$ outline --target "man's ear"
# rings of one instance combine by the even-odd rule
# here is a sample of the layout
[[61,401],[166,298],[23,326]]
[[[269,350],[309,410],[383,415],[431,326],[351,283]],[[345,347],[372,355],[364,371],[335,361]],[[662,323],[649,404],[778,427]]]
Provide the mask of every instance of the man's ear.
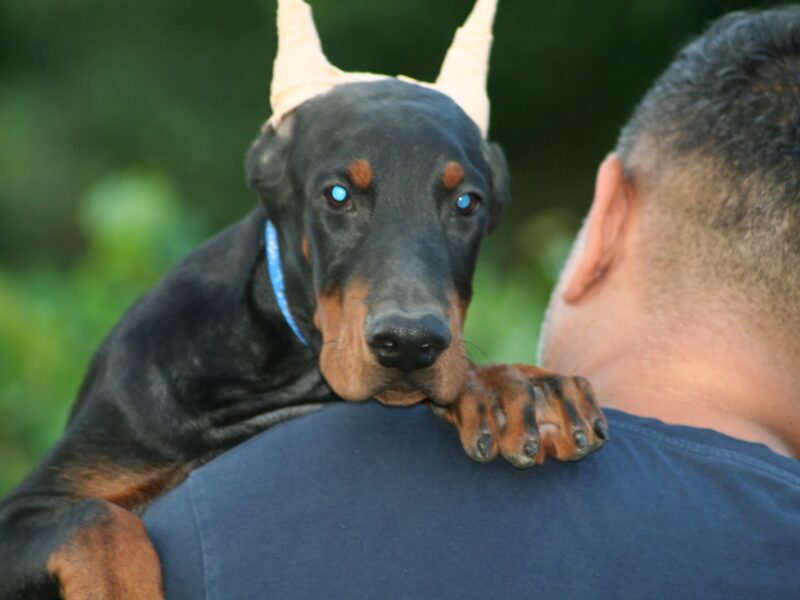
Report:
[[625,179],[623,165],[618,155],[611,153],[600,165],[597,176],[593,204],[573,255],[574,264],[564,292],[564,300],[569,303],[578,302],[605,274],[622,252],[622,234],[626,218],[629,214],[630,191]]
[[488,159],[491,171],[492,179],[492,196],[490,206],[490,219],[489,232],[493,231],[498,224],[501,216],[511,199],[510,194],[510,173],[504,152],[498,144],[490,143],[488,146]]
[[262,201],[267,207],[273,206],[277,209],[288,187],[287,183],[289,150],[293,126],[293,120],[290,115],[277,129],[270,124],[265,125],[260,135],[251,146],[245,162],[247,184],[253,190],[258,193]]

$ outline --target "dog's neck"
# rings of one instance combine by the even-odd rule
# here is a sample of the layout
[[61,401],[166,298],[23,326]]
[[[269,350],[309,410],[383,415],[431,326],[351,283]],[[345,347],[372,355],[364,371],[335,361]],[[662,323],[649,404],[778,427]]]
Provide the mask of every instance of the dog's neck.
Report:
[[[271,277],[266,248],[266,239],[262,233],[258,246],[258,252],[252,274],[250,288],[253,308],[261,323],[269,323],[272,329],[279,328],[283,333],[287,330],[295,342],[302,347],[308,346],[314,348],[316,335],[313,324],[314,303],[311,275],[299,244],[293,244],[285,239],[281,239],[281,231],[276,226],[277,240],[280,245],[280,260],[278,264],[273,263],[273,268],[280,269],[282,276],[283,292],[287,306],[283,310],[279,304],[277,296],[280,291],[276,289],[277,282],[274,273]],[[285,313],[286,308],[299,329],[300,337],[293,332]],[[264,215],[262,226],[262,232],[267,221]],[[277,257],[273,256],[273,261],[277,261]]]

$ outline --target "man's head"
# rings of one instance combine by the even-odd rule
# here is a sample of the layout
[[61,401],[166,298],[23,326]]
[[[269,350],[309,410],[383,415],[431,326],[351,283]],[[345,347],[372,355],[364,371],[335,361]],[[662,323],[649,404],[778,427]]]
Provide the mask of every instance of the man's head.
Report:
[[[800,65],[800,5],[756,13],[734,13],[714,22],[704,35],[686,46],[646,95],[623,130],[616,149],[599,170],[594,203],[552,300],[541,350],[545,365],[585,369],[588,357],[569,365],[565,332],[576,327],[595,332],[598,338],[645,323],[663,323],[668,338],[688,315],[698,322],[725,314],[757,344],[800,365],[800,342],[796,336],[800,323]],[[629,310],[630,321],[604,324],[612,315],[621,318]]]
[[[404,78],[344,73],[326,63],[306,4],[298,0],[281,0],[279,24],[281,40],[272,93],[274,113],[248,156],[248,178],[280,232],[288,265],[303,273],[317,332],[322,373],[337,395],[352,401],[375,397],[388,404],[411,404],[427,397],[444,404],[454,401],[463,386],[468,364],[461,337],[479,246],[508,201],[508,170],[501,150],[485,140],[488,117],[485,78],[495,0],[479,0],[466,26],[460,30],[436,84],[424,84]],[[471,92],[480,102],[461,102]]]

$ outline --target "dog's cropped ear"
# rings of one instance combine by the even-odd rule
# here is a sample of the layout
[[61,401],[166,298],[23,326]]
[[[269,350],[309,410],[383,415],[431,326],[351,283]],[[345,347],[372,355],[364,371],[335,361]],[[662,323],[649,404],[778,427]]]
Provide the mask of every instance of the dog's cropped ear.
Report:
[[491,142],[488,146],[488,159],[491,170],[492,180],[492,197],[490,205],[490,217],[489,232],[493,231],[498,224],[503,212],[511,200],[510,193],[510,174],[507,161],[502,148],[497,144]]
[[288,161],[294,120],[290,117],[285,119],[277,129],[270,124],[266,125],[259,136],[251,146],[245,162],[247,183],[250,188],[256,192],[267,206],[271,205],[277,207],[284,202],[289,189],[288,181]]

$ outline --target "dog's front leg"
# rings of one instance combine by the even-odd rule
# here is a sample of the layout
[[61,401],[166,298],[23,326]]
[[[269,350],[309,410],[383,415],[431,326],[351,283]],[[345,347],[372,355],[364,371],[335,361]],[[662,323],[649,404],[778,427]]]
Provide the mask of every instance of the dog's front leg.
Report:
[[61,596],[67,600],[93,600],[98,599],[143,600],[149,599],[158,600],[163,598],[161,573],[159,560],[139,517],[112,503],[100,500],[86,500],[72,509],[73,513],[81,513],[84,518],[89,517],[89,522],[76,530],[66,543],[48,557],[47,572],[58,580]]
[[534,366],[520,365],[492,365],[475,368],[468,373],[466,384],[459,398],[449,407],[435,407],[436,412],[457,427],[464,448],[469,456],[478,462],[488,462],[499,454],[516,467],[524,468],[543,463],[548,456],[561,460],[578,460],[602,446],[608,438],[607,421],[595,400],[589,383],[581,377],[563,377]]
[[158,600],[163,598],[160,565],[157,556],[140,520],[136,515],[112,503],[97,499],[75,501],[54,497],[44,497],[4,506],[0,518],[0,554],[2,558],[4,579],[0,584],[0,598],[63,598],[67,600]]
[[61,597],[70,600],[156,600],[163,598],[159,560],[139,518],[124,507],[135,509],[151,499],[157,489],[182,476],[182,469],[167,469],[148,472],[116,466],[112,468],[96,468],[91,474],[84,466],[79,469],[56,452],[57,460],[47,461],[0,504],[0,598],[40,599]]

